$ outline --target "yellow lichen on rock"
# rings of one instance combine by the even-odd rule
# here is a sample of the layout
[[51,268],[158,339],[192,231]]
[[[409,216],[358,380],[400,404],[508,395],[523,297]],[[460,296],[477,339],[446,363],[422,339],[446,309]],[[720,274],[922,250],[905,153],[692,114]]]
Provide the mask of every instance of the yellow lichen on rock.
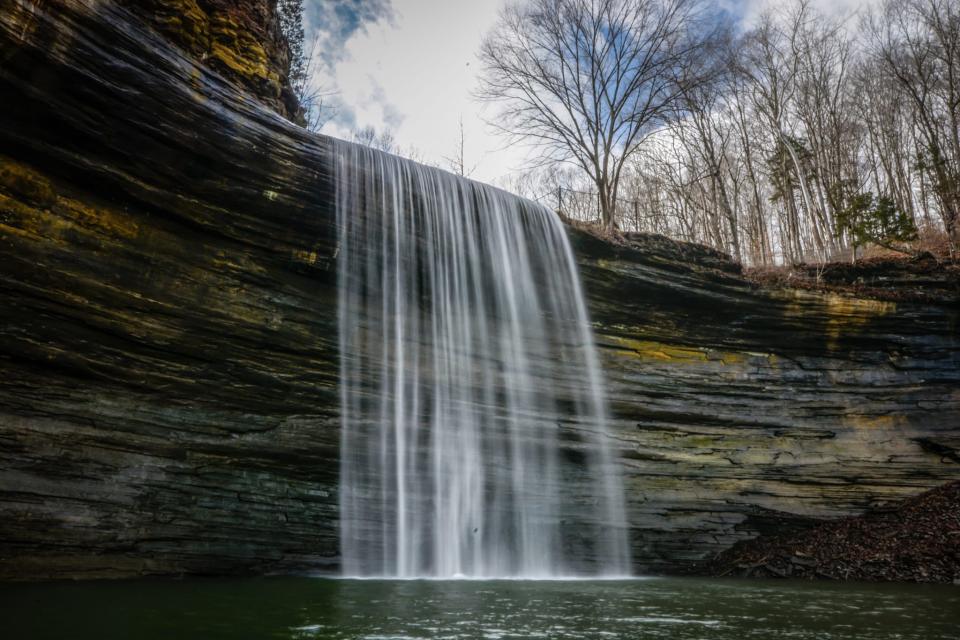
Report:
[[844,422],[849,426],[859,429],[894,429],[908,425],[904,416],[896,415],[868,415],[853,413],[847,413],[844,417]]
[[169,12],[171,26],[175,27],[180,35],[181,39],[191,51],[204,51],[209,48],[210,31],[208,15],[197,5],[196,0],[180,0],[174,4],[180,5],[177,10]]
[[41,208],[47,208],[53,205],[56,200],[56,195],[47,179],[23,165],[9,160],[0,159],[0,191],[5,192],[16,199]]
[[718,358],[725,366],[731,366],[745,364],[747,361],[747,354],[736,352],[722,351],[724,352],[718,352]]
[[9,235],[36,242],[49,242],[55,244],[65,244],[62,238],[63,232],[70,225],[48,210],[29,205],[0,192],[0,236]]
[[295,261],[309,265],[316,265],[319,256],[315,250],[298,249],[293,251],[293,258]]
[[39,1],[25,2],[18,0],[0,0],[0,11],[12,34],[22,42],[27,42],[37,30],[40,22],[37,18]]
[[710,362],[731,367],[739,367],[746,364],[756,358],[764,359],[768,365],[773,365],[775,357],[771,354],[765,353],[729,351],[706,348],[683,346],[656,341],[648,341],[631,339],[620,336],[610,335],[606,337],[623,349],[617,353],[623,355],[642,359],[676,363],[706,363]]
[[251,260],[249,255],[241,252],[220,250],[212,254],[211,263],[215,270],[220,271],[232,271],[242,273],[257,273],[262,274],[267,272],[263,265]]
[[91,207],[84,204],[79,201],[67,198],[60,198],[58,210],[76,224],[81,227],[97,231],[116,238],[131,238],[136,237],[139,230],[137,223],[130,217],[121,212],[101,207]]
[[825,299],[830,313],[839,316],[845,316],[858,321],[864,321],[871,316],[894,313],[898,307],[895,302],[862,298],[855,298],[833,294],[826,294]]
[[796,289],[770,292],[772,297],[786,300],[784,315],[788,317],[803,318],[810,318],[809,325],[813,328],[815,321],[821,327],[828,351],[836,351],[841,345],[841,337],[847,333],[856,333],[864,328],[868,323],[877,318],[896,313],[897,309],[896,302],[856,297],[829,292],[812,292]]
[[279,78],[269,72],[267,55],[262,45],[249,33],[241,28],[237,22],[230,16],[219,14],[213,16],[210,27],[211,37],[210,56],[215,60],[227,66],[230,70],[247,79],[259,79],[279,83]]
[[652,360],[669,361],[697,361],[706,362],[708,358],[705,351],[694,348],[682,347],[655,341],[644,341],[616,336],[610,336],[611,340],[624,348],[624,354]]
[[843,296],[835,294],[828,294],[824,297],[827,309],[828,317],[825,329],[828,349],[833,351],[837,348],[841,335],[853,329],[858,329],[862,327],[873,318],[894,313],[898,306],[893,302]]
[[195,55],[202,56],[206,54],[210,47],[210,23],[209,16],[198,4],[196,0],[149,0],[145,8],[150,10],[153,23],[157,29],[185,50]]
[[57,196],[48,180],[26,166],[0,157],[0,232],[36,241],[45,239],[58,242],[64,226],[62,220],[48,211],[56,202]]
[[198,92],[193,95],[199,103],[205,100],[203,68],[214,69],[224,78],[241,86],[246,92],[282,115],[295,118],[298,112],[293,95],[288,91],[289,48],[276,22],[276,3],[269,0],[251,0],[247,2],[233,2],[221,0],[117,0],[142,19],[189,58],[194,79],[190,86]]
[[68,231],[85,231],[114,238],[134,238],[139,230],[137,225],[127,214],[104,207],[95,207],[56,192],[49,179],[23,164],[0,158],[0,226],[8,233],[38,241],[62,242],[62,235]]
[[243,79],[265,81],[279,85],[280,79],[276,72],[271,72],[268,55],[262,44],[232,16],[222,11],[213,10],[208,13],[194,0],[151,0],[148,6],[150,18],[157,29],[188,52],[203,60],[219,64]]

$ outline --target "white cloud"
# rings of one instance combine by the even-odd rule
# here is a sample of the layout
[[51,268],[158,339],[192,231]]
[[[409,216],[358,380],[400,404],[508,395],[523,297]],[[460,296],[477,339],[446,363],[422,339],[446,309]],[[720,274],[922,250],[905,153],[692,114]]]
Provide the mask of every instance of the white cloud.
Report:
[[349,137],[352,129],[373,125],[379,130],[391,128],[401,148],[417,147],[425,161],[446,167],[444,157],[454,156],[459,136],[459,121],[463,120],[467,165],[477,167],[473,178],[493,182],[523,165],[524,151],[516,148],[504,149],[505,141],[490,131],[483,121],[481,106],[472,97],[478,69],[476,55],[483,37],[495,22],[502,0],[445,1],[425,0],[393,0],[392,11],[352,34],[330,72],[328,83],[339,91],[338,101],[349,109],[323,131],[339,137]]

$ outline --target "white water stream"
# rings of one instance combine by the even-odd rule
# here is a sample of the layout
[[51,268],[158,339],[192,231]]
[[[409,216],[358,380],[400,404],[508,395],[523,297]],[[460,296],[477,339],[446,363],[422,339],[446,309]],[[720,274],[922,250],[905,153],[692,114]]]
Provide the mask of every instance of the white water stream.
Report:
[[560,220],[547,209],[493,188],[361,146],[337,142],[337,218],[341,233],[338,254],[342,425],[340,504],[343,570],[346,575],[400,577],[553,577],[565,575],[627,575],[630,569],[622,486],[607,438],[602,378],[572,251]]

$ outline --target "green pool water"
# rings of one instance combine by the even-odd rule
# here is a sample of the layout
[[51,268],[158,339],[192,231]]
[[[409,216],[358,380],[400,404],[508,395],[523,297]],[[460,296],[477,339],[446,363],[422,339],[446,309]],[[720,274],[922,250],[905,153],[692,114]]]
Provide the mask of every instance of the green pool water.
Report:
[[146,639],[344,638],[373,640],[566,638],[735,639],[842,639],[957,640],[960,636],[960,587],[689,579],[642,579],[623,581],[395,581],[306,578],[263,578],[226,580],[137,581],[0,586],[0,637],[11,640],[53,638],[65,640]]

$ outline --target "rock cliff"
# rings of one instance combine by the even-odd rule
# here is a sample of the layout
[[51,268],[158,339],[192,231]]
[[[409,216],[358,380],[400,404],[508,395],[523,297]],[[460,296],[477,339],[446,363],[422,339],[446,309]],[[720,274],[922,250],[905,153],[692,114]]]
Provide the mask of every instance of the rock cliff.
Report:
[[[185,54],[219,72],[221,76],[237,84],[247,93],[269,108],[289,118],[299,117],[299,107],[288,78],[291,63],[289,47],[281,32],[275,0],[118,0],[120,4]],[[39,7],[43,2],[33,2]]]
[[[0,372],[0,579],[27,579],[329,570],[337,566],[338,365],[336,318],[336,237],[329,139],[308,134],[283,119],[282,57],[269,54],[262,35],[275,33],[262,1],[241,2],[255,27],[234,18],[238,51],[264,47],[268,82],[247,84],[214,48],[209,8],[225,3],[190,1],[191,11],[172,12],[178,2],[131,3],[96,0],[0,0]],[[805,526],[811,519],[850,515],[960,478],[960,348],[955,283],[939,298],[905,301],[784,287],[758,287],[718,253],[650,238],[616,246],[571,230],[604,359],[616,438],[626,477],[637,570],[675,571],[776,526]]]
[[[657,253],[644,250],[587,247],[580,245],[581,266],[605,359],[611,401],[628,476],[628,497],[637,561],[655,571],[702,559],[740,540],[775,530],[807,527],[820,519],[845,516],[892,503],[958,477],[956,450],[960,450],[960,353],[958,349],[956,292],[938,303],[897,302],[822,291],[757,287],[721,264],[709,268],[707,259],[678,260],[664,249]],[[957,290],[954,273],[948,291]]]

